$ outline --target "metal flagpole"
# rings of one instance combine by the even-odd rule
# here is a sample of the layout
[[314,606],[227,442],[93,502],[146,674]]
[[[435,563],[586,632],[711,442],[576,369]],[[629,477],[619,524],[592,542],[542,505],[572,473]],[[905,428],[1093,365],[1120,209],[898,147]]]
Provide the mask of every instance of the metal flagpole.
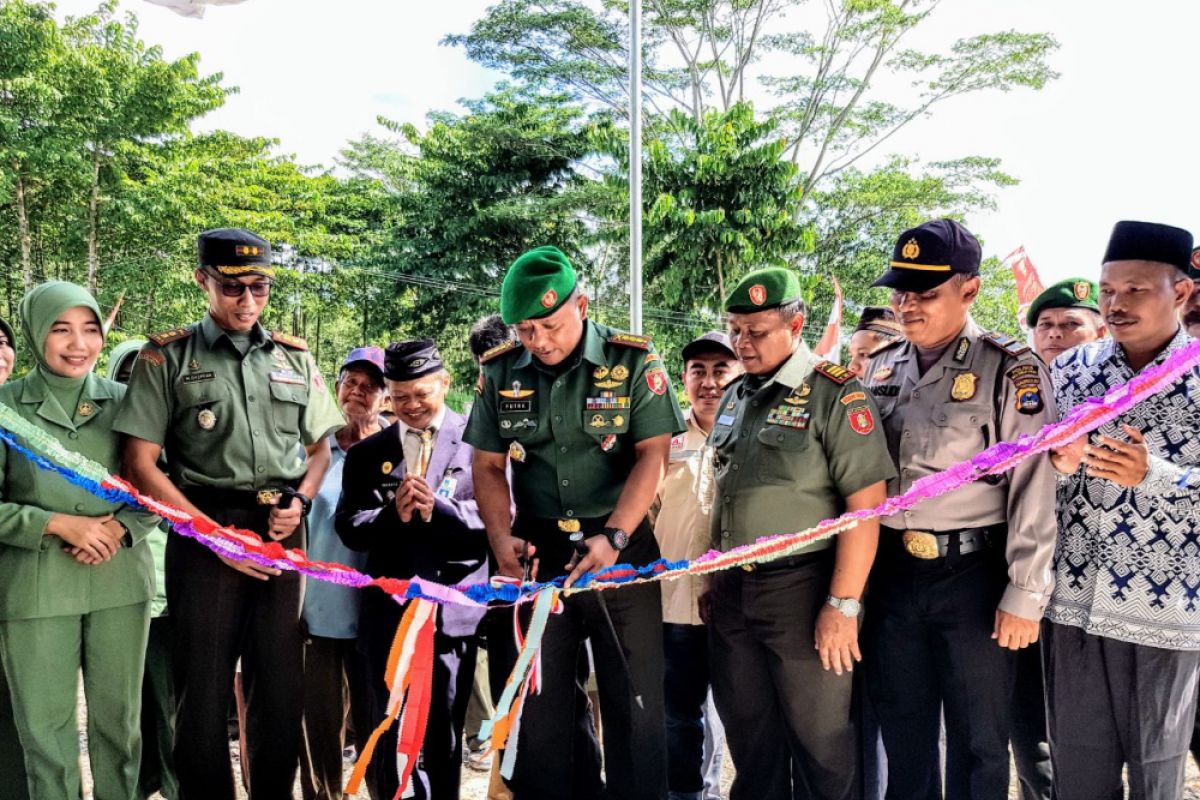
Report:
[[629,69],[630,139],[629,147],[630,223],[630,321],[632,333],[643,333],[642,316],[642,180],[641,157],[642,56],[641,51],[641,0],[630,0],[629,9],[630,46]]

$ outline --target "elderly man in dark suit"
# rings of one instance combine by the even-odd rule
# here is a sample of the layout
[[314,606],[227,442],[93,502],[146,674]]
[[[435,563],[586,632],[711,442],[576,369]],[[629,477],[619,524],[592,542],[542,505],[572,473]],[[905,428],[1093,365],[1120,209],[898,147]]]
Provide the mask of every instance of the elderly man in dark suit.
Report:
[[[336,530],[348,548],[368,552],[367,570],[371,575],[404,578],[415,576],[449,585],[487,580],[487,538],[475,502],[471,470],[472,448],[461,441],[466,419],[444,405],[450,377],[432,340],[394,342],[385,352],[385,377],[398,423],[366,439],[346,454],[342,496],[336,516]],[[477,652],[476,632],[484,611],[447,606],[441,609],[436,637],[432,705],[421,759],[413,773],[413,796],[421,800],[457,800],[462,760],[462,734]],[[384,678],[387,657],[403,608],[378,590],[366,592],[362,604],[358,639],[367,662],[369,700],[374,725],[384,718],[388,696]],[[374,800],[390,800],[399,788],[395,763],[396,726],[380,742],[367,780]]]

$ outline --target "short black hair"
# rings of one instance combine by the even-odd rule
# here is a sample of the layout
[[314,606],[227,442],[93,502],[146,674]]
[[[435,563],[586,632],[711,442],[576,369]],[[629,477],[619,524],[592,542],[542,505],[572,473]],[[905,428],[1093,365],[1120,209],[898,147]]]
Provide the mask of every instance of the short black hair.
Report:
[[516,338],[511,327],[504,323],[502,318],[498,313],[477,320],[470,329],[469,334],[468,344],[474,358],[477,362],[487,352]]

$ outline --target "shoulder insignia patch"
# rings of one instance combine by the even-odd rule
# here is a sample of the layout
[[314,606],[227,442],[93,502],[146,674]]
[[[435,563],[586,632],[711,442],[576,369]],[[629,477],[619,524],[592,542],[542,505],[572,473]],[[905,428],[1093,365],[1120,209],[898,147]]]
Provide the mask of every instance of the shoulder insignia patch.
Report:
[[191,325],[170,330],[162,333],[149,336],[150,341],[161,347],[170,343],[186,339],[193,335],[194,331]]
[[1023,342],[1009,335],[999,332],[987,332],[981,338],[998,349],[1013,357],[1018,357],[1030,351],[1030,347]]
[[274,342],[297,350],[306,351],[309,349],[305,339],[276,331],[273,331],[271,335]]
[[829,361],[821,361],[813,367],[813,370],[823,375],[838,385],[843,385],[849,381],[853,376],[846,368]]
[[878,355],[894,348],[907,343],[907,340],[902,338],[897,338],[883,343],[869,354],[873,358]]
[[621,332],[610,334],[607,340],[608,343],[630,347],[644,350],[648,350],[653,343],[651,337]]
[[520,340],[513,339],[491,348],[483,353],[480,359],[480,364],[486,364],[501,355],[521,347]]

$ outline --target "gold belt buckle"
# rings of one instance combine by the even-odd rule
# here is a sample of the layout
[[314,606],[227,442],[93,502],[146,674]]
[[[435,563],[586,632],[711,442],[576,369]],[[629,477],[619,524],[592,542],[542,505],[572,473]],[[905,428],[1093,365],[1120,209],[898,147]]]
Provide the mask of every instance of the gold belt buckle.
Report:
[[939,555],[937,538],[933,533],[907,530],[902,534],[902,542],[907,553],[919,559],[928,560],[938,559]]
[[581,525],[579,521],[575,519],[560,519],[556,522],[560,531],[568,534],[572,534],[581,531]]
[[279,490],[259,490],[256,498],[258,505],[276,505],[282,494]]

